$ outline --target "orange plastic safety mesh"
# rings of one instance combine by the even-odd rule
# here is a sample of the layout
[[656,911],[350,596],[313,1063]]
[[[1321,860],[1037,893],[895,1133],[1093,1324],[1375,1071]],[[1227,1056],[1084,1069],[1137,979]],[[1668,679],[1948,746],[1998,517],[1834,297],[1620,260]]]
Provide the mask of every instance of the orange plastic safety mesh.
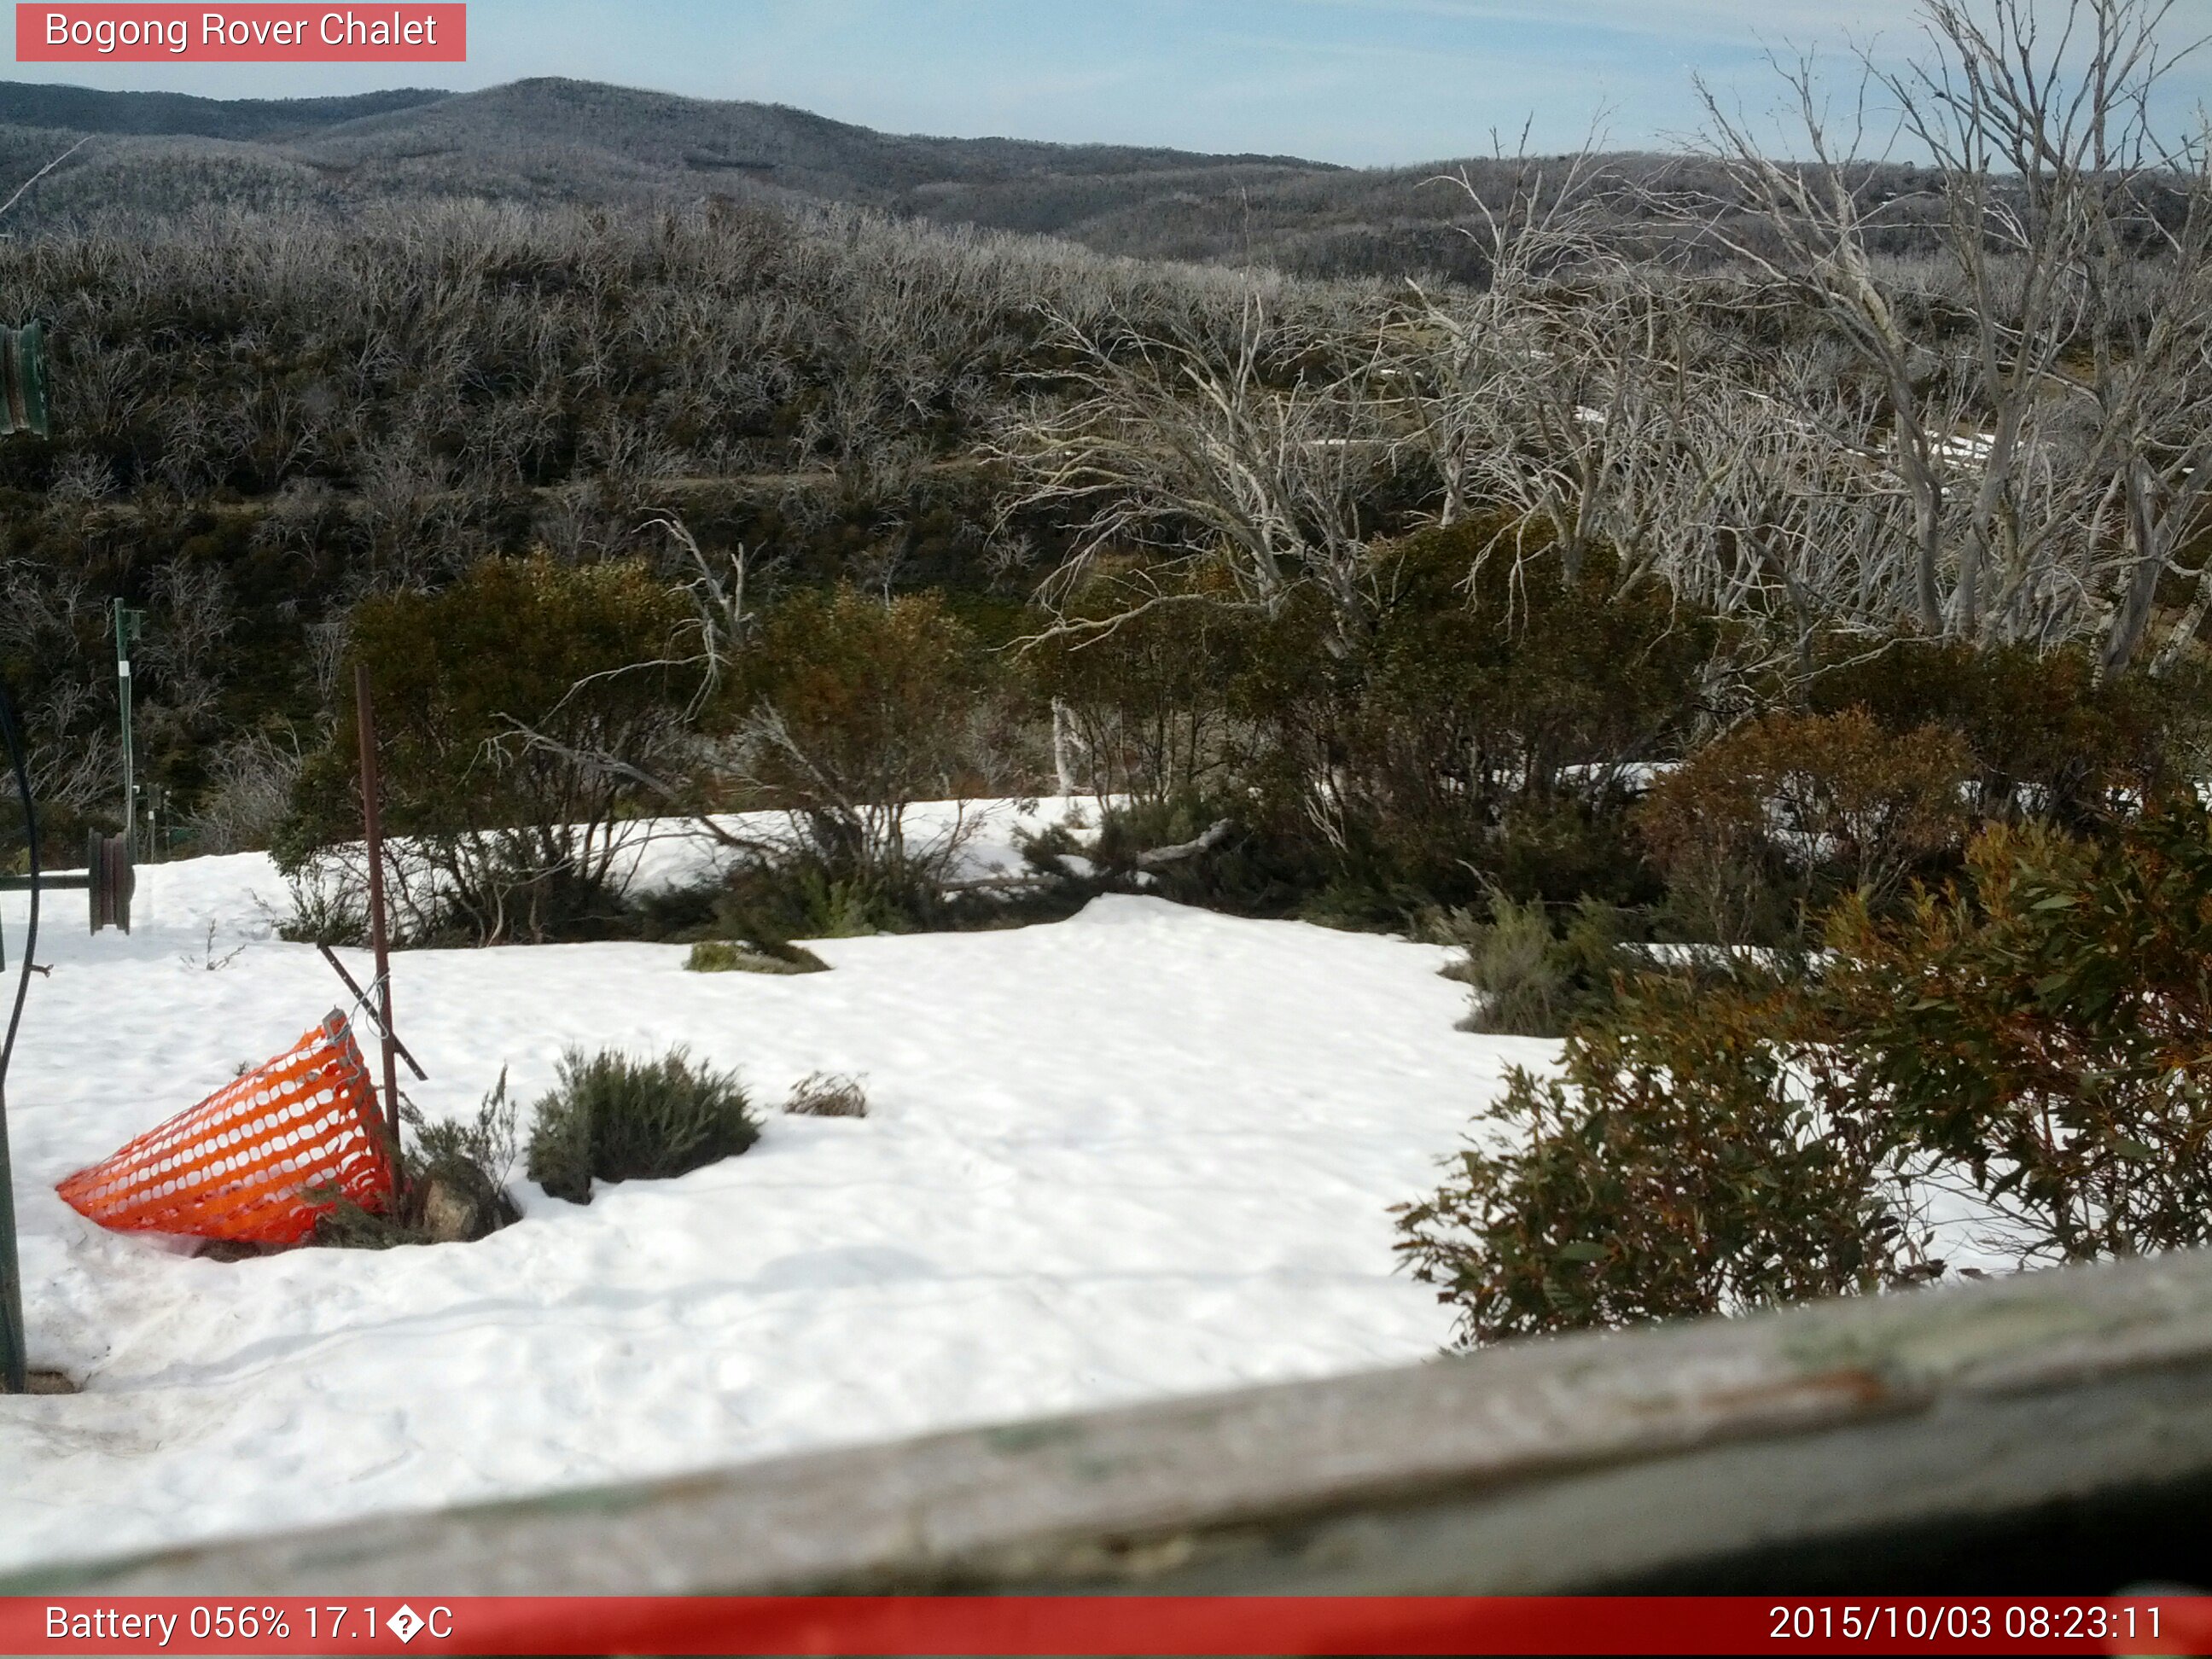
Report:
[[340,1194],[370,1210],[381,1210],[388,1197],[391,1172],[368,1071],[343,1016],[335,1012],[291,1050],[131,1142],[103,1162],[66,1178],[56,1190],[78,1212],[112,1229],[161,1232],[272,1244],[298,1243]]

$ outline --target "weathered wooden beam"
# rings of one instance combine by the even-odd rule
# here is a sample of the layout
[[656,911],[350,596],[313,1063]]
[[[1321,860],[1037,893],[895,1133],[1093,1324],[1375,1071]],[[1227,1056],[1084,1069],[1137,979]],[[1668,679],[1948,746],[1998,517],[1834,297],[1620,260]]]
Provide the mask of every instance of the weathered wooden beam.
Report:
[[2212,1482],[2212,1255],[2194,1254],[1609,1335],[1522,1343],[1414,1367],[767,1462],[698,1475],[46,1570],[0,1583],[0,1590],[467,1595],[1077,1590],[1528,1593],[1700,1581],[1700,1569],[1732,1559],[1806,1560],[1852,1539],[1983,1528]]

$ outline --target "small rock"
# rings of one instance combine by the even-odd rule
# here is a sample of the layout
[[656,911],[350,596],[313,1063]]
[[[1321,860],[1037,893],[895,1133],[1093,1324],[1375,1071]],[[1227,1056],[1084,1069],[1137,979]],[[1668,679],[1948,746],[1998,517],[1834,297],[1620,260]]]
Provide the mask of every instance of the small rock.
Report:
[[480,1237],[489,1230],[480,1202],[457,1184],[434,1176],[427,1182],[422,1200],[422,1225],[429,1241],[437,1243],[466,1242]]
[[234,1262],[253,1259],[273,1252],[270,1248],[246,1241],[210,1240],[199,1248],[195,1254],[198,1259],[225,1262]]

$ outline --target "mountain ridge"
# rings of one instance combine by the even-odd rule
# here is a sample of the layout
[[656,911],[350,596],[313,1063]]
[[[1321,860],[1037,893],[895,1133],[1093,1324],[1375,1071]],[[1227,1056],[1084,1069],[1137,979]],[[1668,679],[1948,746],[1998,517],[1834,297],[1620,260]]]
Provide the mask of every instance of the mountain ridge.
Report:
[[194,137],[239,140],[291,137],[362,116],[416,106],[453,95],[439,88],[397,88],[350,95],[281,100],[219,100],[184,94],[155,91],[120,91],[71,85],[0,81],[0,124],[76,132],[148,137]]
[[1061,238],[1109,255],[1273,265],[1302,274],[1476,276],[1468,197],[1437,180],[1456,163],[1361,170],[1291,155],[1185,151],[1164,147],[888,133],[781,104],[704,99],[562,77],[537,77],[463,92],[404,88],[343,98],[228,100],[24,82],[0,82],[0,181],[27,178],[76,137],[94,138],[27,198],[18,220],[31,229],[124,215],[170,219],[211,207],[280,213],[355,211],[376,202],[464,197],[544,204],[684,203],[705,197],[841,202],[914,218]]

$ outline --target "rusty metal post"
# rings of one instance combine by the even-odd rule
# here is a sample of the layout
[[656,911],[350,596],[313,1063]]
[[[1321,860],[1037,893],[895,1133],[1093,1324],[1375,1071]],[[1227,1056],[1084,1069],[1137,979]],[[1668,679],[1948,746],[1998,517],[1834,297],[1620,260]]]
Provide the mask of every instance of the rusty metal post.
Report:
[[395,1208],[402,1194],[401,1130],[397,1072],[397,1045],[392,1014],[380,802],[380,777],[375,729],[368,672],[365,663],[356,663],[355,679],[368,876],[369,920],[375,979],[372,988],[381,1026],[382,1079],[392,1167],[392,1198]]

